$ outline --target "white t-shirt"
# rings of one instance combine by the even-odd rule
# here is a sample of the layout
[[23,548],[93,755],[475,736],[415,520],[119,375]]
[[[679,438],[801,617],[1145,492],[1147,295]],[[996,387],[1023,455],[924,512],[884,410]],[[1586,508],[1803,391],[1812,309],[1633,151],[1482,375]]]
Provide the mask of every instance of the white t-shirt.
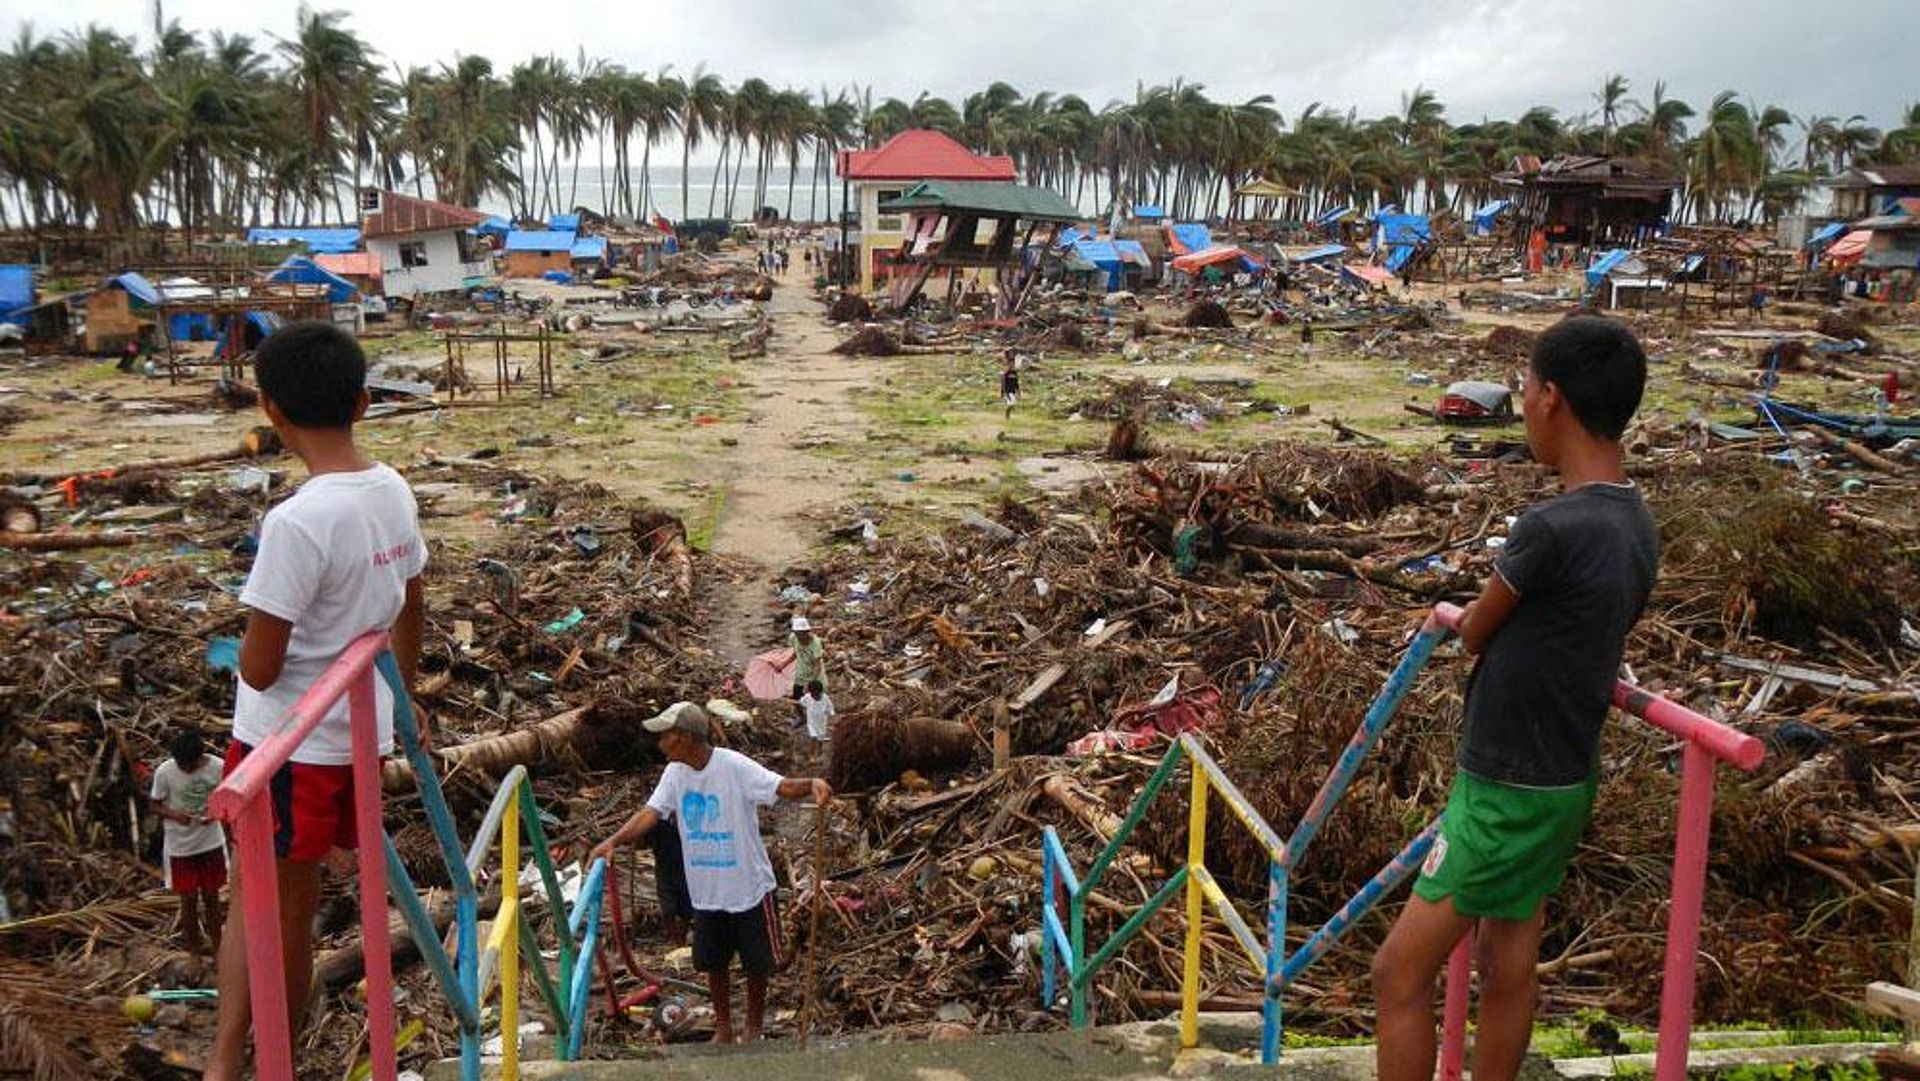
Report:
[[805,711],[808,734],[816,740],[827,740],[830,735],[831,721],[836,711],[830,696],[825,694],[815,698],[810,692],[799,699]]
[[[283,670],[274,685],[260,692],[239,681],[233,728],[235,738],[254,746],[282,728],[291,707],[353,640],[368,631],[389,629],[404,605],[406,583],[423,572],[427,549],[418,527],[416,502],[405,481],[387,465],[377,464],[363,471],[321,474],[308,480],[293,496],[267,513],[262,523],[258,554],[240,598],[243,604],[292,623]],[[294,762],[328,765],[351,764],[348,696],[343,695],[322,723],[292,755]],[[392,695],[384,680],[376,678],[378,746],[383,755],[392,749]]]
[[680,835],[690,897],[695,910],[741,912],[754,908],[775,885],[774,873],[760,833],[757,809],[775,803],[781,777],[740,753],[724,748],[714,748],[705,769],[698,770],[679,762],[669,763],[646,805],[661,815],[672,815]]
[[[200,764],[191,772],[184,771],[173,758],[166,759],[155,769],[150,795],[169,810],[194,815],[204,815],[209,796],[222,780],[223,763],[212,755],[203,755]],[[220,823],[211,821],[195,824],[181,823],[163,819],[163,841],[165,854],[171,857],[187,857],[225,847],[225,835]]]

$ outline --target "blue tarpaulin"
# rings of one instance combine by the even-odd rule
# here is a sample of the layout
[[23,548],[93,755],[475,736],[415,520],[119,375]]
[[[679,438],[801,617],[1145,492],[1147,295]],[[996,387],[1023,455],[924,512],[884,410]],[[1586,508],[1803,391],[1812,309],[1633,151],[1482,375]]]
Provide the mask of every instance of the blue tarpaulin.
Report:
[[1151,267],[1151,258],[1142,245],[1138,241],[1121,239],[1113,241],[1113,246],[1122,262],[1144,267]]
[[167,333],[169,338],[176,342],[206,341],[215,339],[218,333],[213,316],[205,312],[174,312],[167,317]]
[[1597,288],[1611,270],[1627,260],[1630,254],[1627,249],[1613,249],[1599,256],[1585,271],[1585,279],[1589,288]]
[[1158,220],[1166,216],[1163,208],[1157,205],[1143,204],[1135,204],[1133,208],[1133,215],[1136,219],[1149,220]]
[[126,291],[135,299],[149,306],[157,305],[160,301],[160,293],[146,278],[136,272],[126,272],[107,280],[107,284],[118,287]]
[[1060,231],[1056,238],[1056,244],[1062,247],[1068,247],[1080,240],[1088,238],[1094,234],[1074,226],[1070,226]]
[[1102,240],[1079,240],[1073,246],[1073,253],[1079,258],[1095,266],[1106,275],[1108,291],[1120,288],[1124,278],[1123,260],[1113,242]]
[[269,274],[267,280],[271,282],[324,285],[328,287],[330,302],[337,304],[347,303],[359,296],[359,289],[352,282],[317,265],[312,259],[302,256],[292,256]]
[[30,265],[0,265],[0,318],[33,305],[33,271]]
[[570,272],[558,270],[548,270],[542,274],[542,279],[559,284],[573,284],[574,278]]
[[1185,254],[1202,251],[1213,246],[1210,231],[1204,223],[1176,223],[1169,226],[1178,244],[1185,249]]
[[576,237],[575,233],[567,231],[516,230],[507,234],[505,248],[506,252],[571,252]]
[[1822,247],[1841,236],[1847,231],[1848,227],[1845,223],[1835,222],[1822,227],[1807,239],[1805,246],[1809,248],[1817,248]]
[[557,213],[550,216],[548,223],[549,229],[556,231],[577,232],[581,226],[581,215],[577,213],[571,213],[561,214]]
[[1480,235],[1486,235],[1492,232],[1498,217],[1510,207],[1511,200],[1499,199],[1490,202],[1475,210],[1472,216],[1474,232]]
[[489,217],[475,228],[476,232],[483,235],[490,235],[504,237],[513,230],[512,223],[507,219],[497,215]]
[[609,245],[606,237],[577,238],[571,246],[571,259],[576,260],[605,260],[608,255]]
[[1353,208],[1348,204],[1328,210],[1315,219],[1315,224],[1322,227],[1330,227],[1339,222],[1353,213]]
[[1399,271],[1414,254],[1417,245],[1432,239],[1429,219],[1423,215],[1414,215],[1382,213],[1375,218],[1375,251],[1384,249],[1388,254],[1383,264],[1391,271]]
[[1290,257],[1292,262],[1299,263],[1312,263],[1338,256],[1347,250],[1346,246],[1338,244],[1328,244]]
[[358,228],[306,228],[256,227],[248,229],[247,238],[248,244],[301,245],[311,254],[333,254],[350,253],[359,250],[361,234]]

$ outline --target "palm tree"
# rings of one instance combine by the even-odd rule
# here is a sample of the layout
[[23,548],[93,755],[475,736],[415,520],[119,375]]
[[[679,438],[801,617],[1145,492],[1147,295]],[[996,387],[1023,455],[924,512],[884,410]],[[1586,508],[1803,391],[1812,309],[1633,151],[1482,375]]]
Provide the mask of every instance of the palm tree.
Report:
[[[327,170],[329,184],[338,169],[343,150],[353,158],[356,188],[362,165],[371,157],[371,129],[378,121],[377,69],[371,64],[371,50],[356,34],[340,25],[345,15],[338,11],[316,12],[302,5],[297,14],[297,34],[291,39],[278,39],[278,49],[291,65],[291,83],[301,105],[302,129],[312,148],[313,168]],[[336,208],[342,221],[348,216],[336,193]]]
[[681,214],[683,218],[691,216],[690,189],[690,154],[708,134],[713,133],[722,121],[729,95],[724,84],[717,75],[706,72],[702,64],[696,68],[687,82],[679,102],[678,125],[682,133]]
[[1622,106],[1626,103],[1630,84],[1626,77],[1617,73],[1607,76],[1600,91],[1594,97],[1599,107],[1603,136],[1603,153],[1609,155],[1613,153],[1614,136],[1617,129]]

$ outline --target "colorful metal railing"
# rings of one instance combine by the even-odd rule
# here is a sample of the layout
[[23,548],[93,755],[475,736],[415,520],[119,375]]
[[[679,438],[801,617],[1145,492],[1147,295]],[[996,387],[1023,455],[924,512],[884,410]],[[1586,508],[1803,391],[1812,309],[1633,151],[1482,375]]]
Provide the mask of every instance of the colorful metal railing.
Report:
[[[1437,816],[1321,927],[1289,953],[1285,937],[1290,877],[1439,643],[1460,625],[1462,609],[1442,603],[1425,620],[1287,841],[1283,843],[1189,732],[1173,742],[1111,839],[1082,876],[1076,875],[1058,834],[1051,826],[1043,829],[1042,996],[1047,1009],[1057,1004],[1057,968],[1067,974],[1072,1025],[1088,1025],[1087,992],[1092,977],[1176,892],[1185,887],[1187,928],[1183,959],[1181,1041],[1186,1048],[1197,1045],[1203,900],[1211,902],[1265,986],[1261,1061],[1277,1062],[1283,1037],[1283,992],[1377,902],[1411,878],[1438,837],[1442,818]],[[1757,768],[1765,753],[1759,741],[1621,680],[1614,689],[1614,706],[1681,738],[1685,742],[1656,1081],[1682,1081],[1685,1072],[1715,764],[1724,761],[1747,771]],[[1192,760],[1187,861],[1090,957],[1085,950],[1086,901],[1183,758]],[[1270,854],[1266,942],[1261,944],[1204,865],[1208,792],[1215,791]],[[1465,937],[1449,959],[1440,1074],[1444,1081],[1458,1081],[1463,1069],[1472,936]],[[1063,923],[1058,904],[1064,893],[1068,912]]]
[[[292,708],[286,727],[253,750],[209,798],[209,814],[233,826],[239,858],[238,902],[244,917],[257,1074],[264,1081],[293,1081],[292,1040],[284,980],[259,977],[284,971],[269,783],[343,695],[349,703],[371,1072],[374,1081],[396,1081],[395,1016],[386,899],[392,897],[458,1022],[463,1080],[479,1081],[485,1003],[498,975],[503,1078],[514,1081],[519,1074],[519,992],[522,970],[532,975],[556,1032],[558,1057],[571,1060],[581,1049],[606,868],[603,860],[589,867],[573,908],[561,919],[564,901],[529,777],[520,766],[504,777],[470,846],[462,853],[456,829],[384,632],[358,638]],[[415,776],[455,898],[455,949],[451,958],[382,821],[382,773],[376,741],[376,671],[394,691],[394,731]],[[558,938],[558,986],[547,968],[536,931],[525,918],[520,892],[523,836],[540,877]],[[502,856],[498,877],[502,895],[484,950],[479,941],[479,874],[497,838]]]

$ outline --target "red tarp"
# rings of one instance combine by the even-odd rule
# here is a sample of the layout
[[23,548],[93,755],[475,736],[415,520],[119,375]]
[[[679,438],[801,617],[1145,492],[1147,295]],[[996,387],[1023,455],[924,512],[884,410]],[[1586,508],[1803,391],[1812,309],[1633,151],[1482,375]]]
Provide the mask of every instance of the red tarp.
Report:
[[1237,263],[1244,258],[1248,258],[1248,254],[1242,249],[1236,246],[1216,246],[1201,251],[1179,256],[1173,260],[1172,265],[1175,270],[1191,274],[1210,266],[1228,263]]
[[1390,289],[1395,280],[1394,274],[1383,267],[1361,264],[1346,264],[1342,269],[1371,286]]
[[1822,261],[1835,266],[1847,266],[1859,261],[1866,251],[1872,236],[1871,230],[1854,230],[1844,235],[1827,248],[1821,257]]
[[1070,743],[1065,750],[1075,756],[1122,750],[1139,750],[1176,737],[1183,732],[1208,728],[1221,714],[1222,693],[1213,686],[1203,686],[1159,704],[1143,703],[1122,708],[1114,716],[1108,728],[1092,732]]
[[383,269],[380,257],[374,252],[352,252],[352,253],[320,254],[313,257],[315,264],[331,273],[344,277],[357,277],[369,279],[377,286],[382,282]]

